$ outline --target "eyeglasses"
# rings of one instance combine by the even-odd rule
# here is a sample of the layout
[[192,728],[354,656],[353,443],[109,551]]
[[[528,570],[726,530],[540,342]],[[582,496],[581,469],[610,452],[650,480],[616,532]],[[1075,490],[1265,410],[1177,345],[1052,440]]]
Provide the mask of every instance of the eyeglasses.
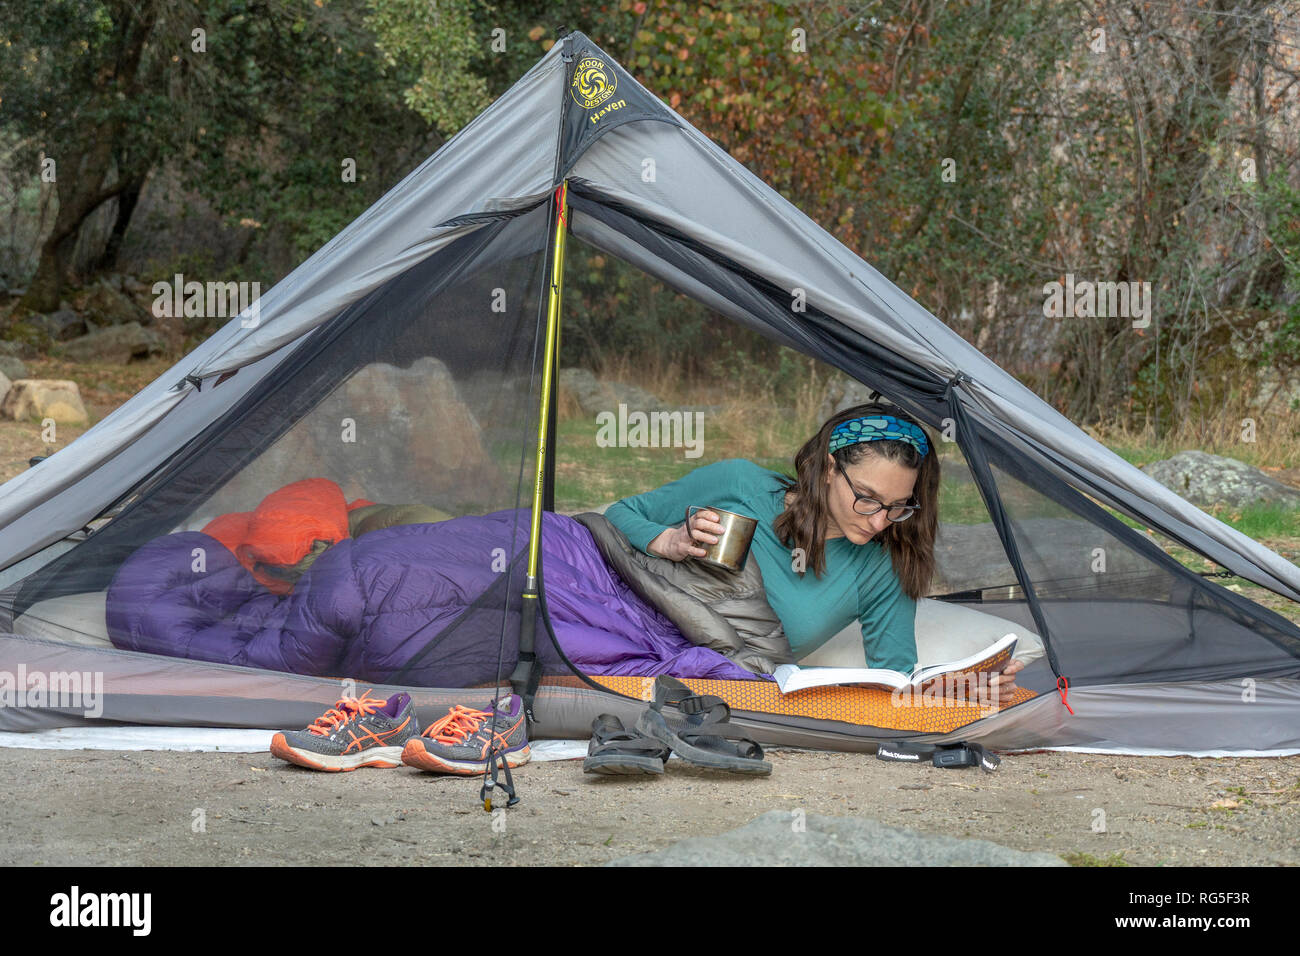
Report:
[[[884,503],[873,497],[861,494],[857,492],[840,462],[836,460],[836,467],[844,478],[855,498],[853,507],[856,512],[864,516],[874,515],[886,507]],[[911,517],[920,505],[914,498],[903,504],[889,506],[886,516],[888,520],[895,523],[904,521]]]

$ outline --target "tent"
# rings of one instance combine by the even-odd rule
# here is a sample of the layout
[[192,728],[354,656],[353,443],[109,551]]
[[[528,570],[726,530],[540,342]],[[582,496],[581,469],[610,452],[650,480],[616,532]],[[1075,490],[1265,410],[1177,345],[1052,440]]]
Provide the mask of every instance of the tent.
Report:
[[[1091,439],[677,115],[581,32],[566,35],[489,108],[272,290],[83,436],[0,488],[0,730],[31,730],[104,720],[161,725],[303,727],[339,696],[339,681],[354,678],[382,694],[404,686],[426,718],[484,691],[438,682],[439,665],[483,645],[497,672],[530,695],[534,736],[585,737],[597,712],[635,716],[647,680],[585,673],[571,662],[554,627],[557,569],[542,560],[556,493],[556,391],[563,347],[566,242],[648,275],[745,333],[764,337],[875,389],[931,427],[949,429],[979,517],[940,527],[949,589],[937,602],[987,612],[1040,636],[1045,653],[1021,674],[1022,695],[1000,710],[887,708],[860,687],[781,698],[766,681],[698,680],[692,685],[727,698],[737,724],[763,743],[868,751],[884,740],[971,741],[1002,750],[1066,746],[1140,753],[1283,753],[1300,751],[1300,630],[1279,615],[1186,569],[1118,513],[1281,596],[1300,601],[1300,568],[1210,517]],[[119,647],[105,626],[106,595],[151,541],[194,541],[217,516],[249,513],[267,493],[299,479],[330,479],[353,505],[419,503],[453,516],[499,514],[492,581],[467,594],[454,623],[405,637],[421,643],[395,681],[372,684],[345,659],[256,667],[254,648],[226,660],[202,659],[181,641],[168,650]],[[204,573],[206,550],[187,547],[155,573]],[[90,712],[66,694],[76,680],[102,680],[102,696]]]

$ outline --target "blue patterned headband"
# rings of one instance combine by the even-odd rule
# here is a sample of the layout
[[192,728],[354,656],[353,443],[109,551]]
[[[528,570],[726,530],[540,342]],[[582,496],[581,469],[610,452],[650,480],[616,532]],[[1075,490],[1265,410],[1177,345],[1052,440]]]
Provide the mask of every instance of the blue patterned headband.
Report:
[[880,414],[848,420],[835,427],[829,442],[829,452],[833,453],[842,448],[859,443],[887,439],[904,441],[914,446],[923,458],[928,453],[929,443],[922,429],[908,421],[904,421],[889,415]]

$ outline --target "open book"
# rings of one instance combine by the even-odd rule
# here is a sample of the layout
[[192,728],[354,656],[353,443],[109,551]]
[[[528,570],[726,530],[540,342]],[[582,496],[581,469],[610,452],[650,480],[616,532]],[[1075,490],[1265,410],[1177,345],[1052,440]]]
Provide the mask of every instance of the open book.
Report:
[[821,667],[801,668],[792,664],[779,665],[772,674],[783,694],[813,687],[848,684],[881,687],[893,690],[908,687],[918,687],[933,680],[961,675],[997,674],[1012,661],[1017,641],[1016,633],[1008,633],[993,644],[981,651],[955,661],[916,668],[909,674],[889,669],[869,668]]

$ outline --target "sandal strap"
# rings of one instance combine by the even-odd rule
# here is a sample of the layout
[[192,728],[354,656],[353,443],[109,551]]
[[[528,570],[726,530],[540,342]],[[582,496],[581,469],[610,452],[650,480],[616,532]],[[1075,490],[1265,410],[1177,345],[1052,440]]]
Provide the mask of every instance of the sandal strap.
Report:
[[599,748],[608,748],[626,751],[641,751],[658,754],[667,748],[659,741],[635,731],[624,728],[618,717],[608,714],[602,714],[597,717],[592,726],[593,736]]
[[643,737],[626,740],[614,740],[598,741],[596,749],[597,752],[606,750],[623,752],[628,751],[643,751],[649,753],[659,753],[666,749],[665,745],[652,738]]
[[598,754],[605,751],[622,753],[639,752],[656,756],[660,756],[671,749],[653,738],[642,737],[624,741],[608,741],[600,742],[594,753]]
[[742,752],[741,756],[762,760],[764,752],[758,743],[749,738],[738,736],[735,728],[729,725],[730,709],[727,703],[716,695],[697,694],[679,680],[666,675],[659,675],[656,679],[654,700],[651,705],[652,709],[662,712],[664,703],[676,704],[681,713],[687,716],[683,727],[675,731],[688,744],[710,737],[733,742]]
[[676,705],[682,714],[692,717],[702,714],[706,715],[700,723],[716,724],[726,722],[730,715],[730,709],[726,702],[715,695],[697,694],[682,682],[667,675],[659,675],[656,679],[654,697],[650,707],[660,713],[665,703]]
[[694,731],[687,729],[678,732],[678,736],[687,743],[698,746],[702,741],[710,739],[729,742],[737,748],[740,756],[747,758],[762,759],[764,755],[762,747],[754,740],[744,737],[731,737],[715,733]]
[[617,716],[607,713],[596,716],[592,724],[592,736],[602,740],[617,734],[626,734],[630,733]]

